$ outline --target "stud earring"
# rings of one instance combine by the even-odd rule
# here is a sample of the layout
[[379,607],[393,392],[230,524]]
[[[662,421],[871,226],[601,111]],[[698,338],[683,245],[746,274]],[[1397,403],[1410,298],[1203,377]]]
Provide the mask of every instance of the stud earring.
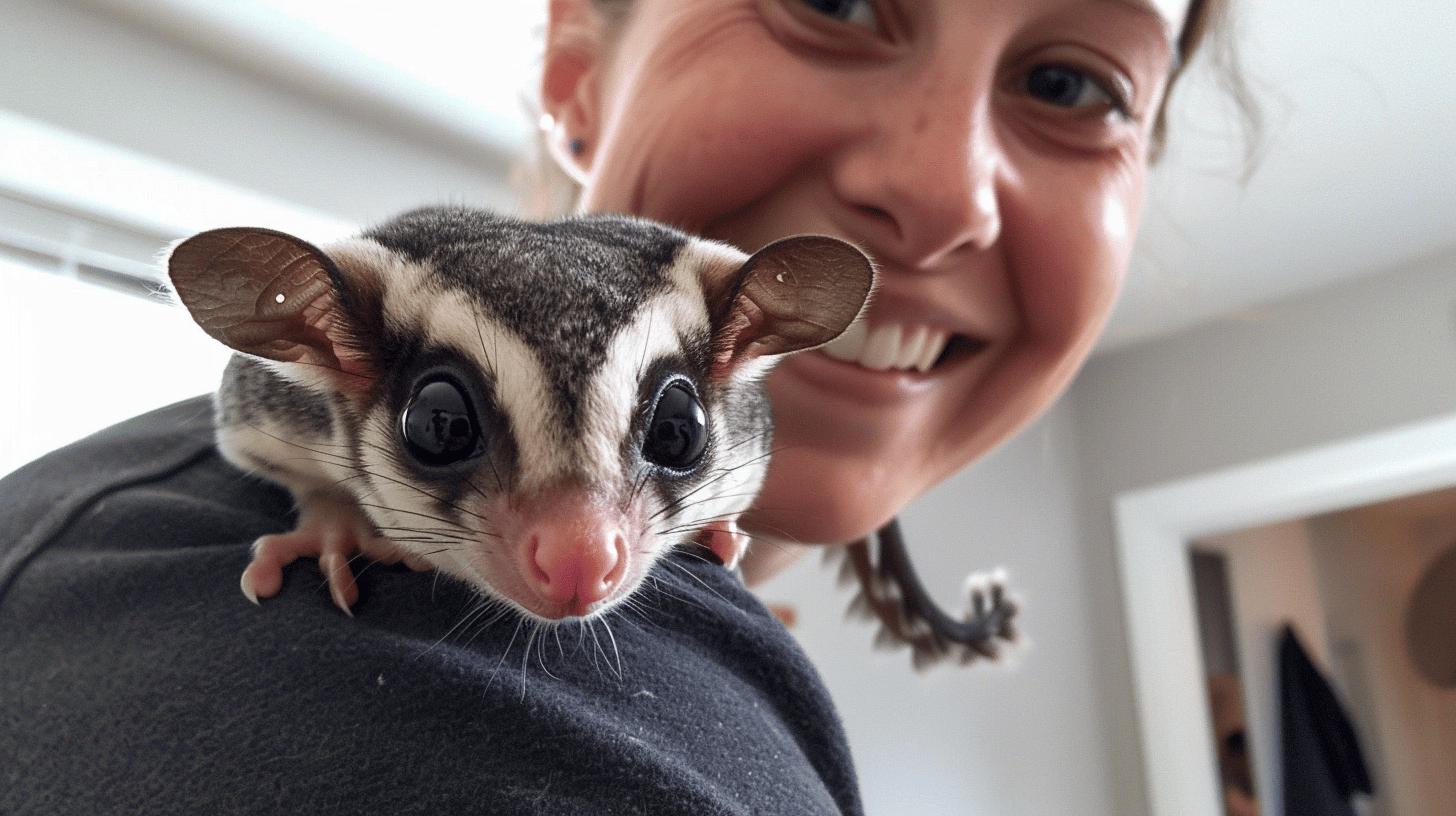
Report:
[[585,169],[580,166],[586,151],[586,141],[581,138],[566,138],[566,129],[563,123],[547,113],[543,113],[538,121],[538,126],[545,135],[544,147],[555,160],[559,168],[563,171],[577,184],[584,184],[586,179]]
[[[552,134],[554,138],[561,138],[564,128],[550,113],[543,113],[538,120],[538,128],[545,133]],[[568,152],[575,157],[579,157],[584,153],[585,147],[584,139],[574,138],[567,142]]]

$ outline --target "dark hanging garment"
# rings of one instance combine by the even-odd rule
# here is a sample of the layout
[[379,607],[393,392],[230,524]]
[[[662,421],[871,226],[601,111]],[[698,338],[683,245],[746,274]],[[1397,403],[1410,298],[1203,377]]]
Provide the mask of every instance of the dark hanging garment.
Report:
[[1281,716],[1283,753],[1284,803],[1286,816],[1355,816],[1350,797],[1356,792],[1372,794],[1373,786],[1353,728],[1326,679],[1313,664],[1292,628],[1285,624],[1279,647]]

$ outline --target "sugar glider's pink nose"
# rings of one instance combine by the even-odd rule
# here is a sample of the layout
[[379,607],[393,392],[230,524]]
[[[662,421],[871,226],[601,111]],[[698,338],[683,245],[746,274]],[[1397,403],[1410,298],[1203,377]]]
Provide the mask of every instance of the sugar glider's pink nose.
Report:
[[619,528],[598,517],[567,517],[537,521],[528,535],[526,580],[544,601],[567,606],[571,615],[585,616],[591,605],[612,596],[624,580],[628,556],[625,536]]

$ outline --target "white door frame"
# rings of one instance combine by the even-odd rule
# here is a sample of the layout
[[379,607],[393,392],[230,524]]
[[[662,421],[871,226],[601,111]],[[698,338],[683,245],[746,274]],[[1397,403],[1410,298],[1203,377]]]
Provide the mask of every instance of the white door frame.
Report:
[[1114,500],[1123,606],[1128,634],[1150,816],[1223,816],[1203,674],[1187,548],[1193,539],[1456,485],[1456,413],[1383,432],[1324,445],[1232,468],[1119,494]]

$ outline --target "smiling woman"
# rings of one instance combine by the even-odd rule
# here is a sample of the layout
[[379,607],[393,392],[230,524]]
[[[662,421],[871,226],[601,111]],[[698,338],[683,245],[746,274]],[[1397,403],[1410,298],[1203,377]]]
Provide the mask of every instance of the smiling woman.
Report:
[[[575,186],[574,209],[634,213],[746,247],[799,231],[825,233],[855,241],[877,260],[883,273],[876,298],[858,329],[821,352],[799,355],[770,378],[780,446],[749,524],[759,536],[786,541],[831,542],[854,540],[887,521],[914,497],[1010,437],[1044,411],[1070,382],[1105,322],[1125,273],[1139,221],[1147,166],[1160,143],[1168,90],[1223,10],[1219,0],[1047,0],[1020,3],[841,0],[747,0],[683,3],[660,0],[553,0],[542,84],[548,153]],[[792,550],[760,546],[746,567],[754,579],[771,573]]]

